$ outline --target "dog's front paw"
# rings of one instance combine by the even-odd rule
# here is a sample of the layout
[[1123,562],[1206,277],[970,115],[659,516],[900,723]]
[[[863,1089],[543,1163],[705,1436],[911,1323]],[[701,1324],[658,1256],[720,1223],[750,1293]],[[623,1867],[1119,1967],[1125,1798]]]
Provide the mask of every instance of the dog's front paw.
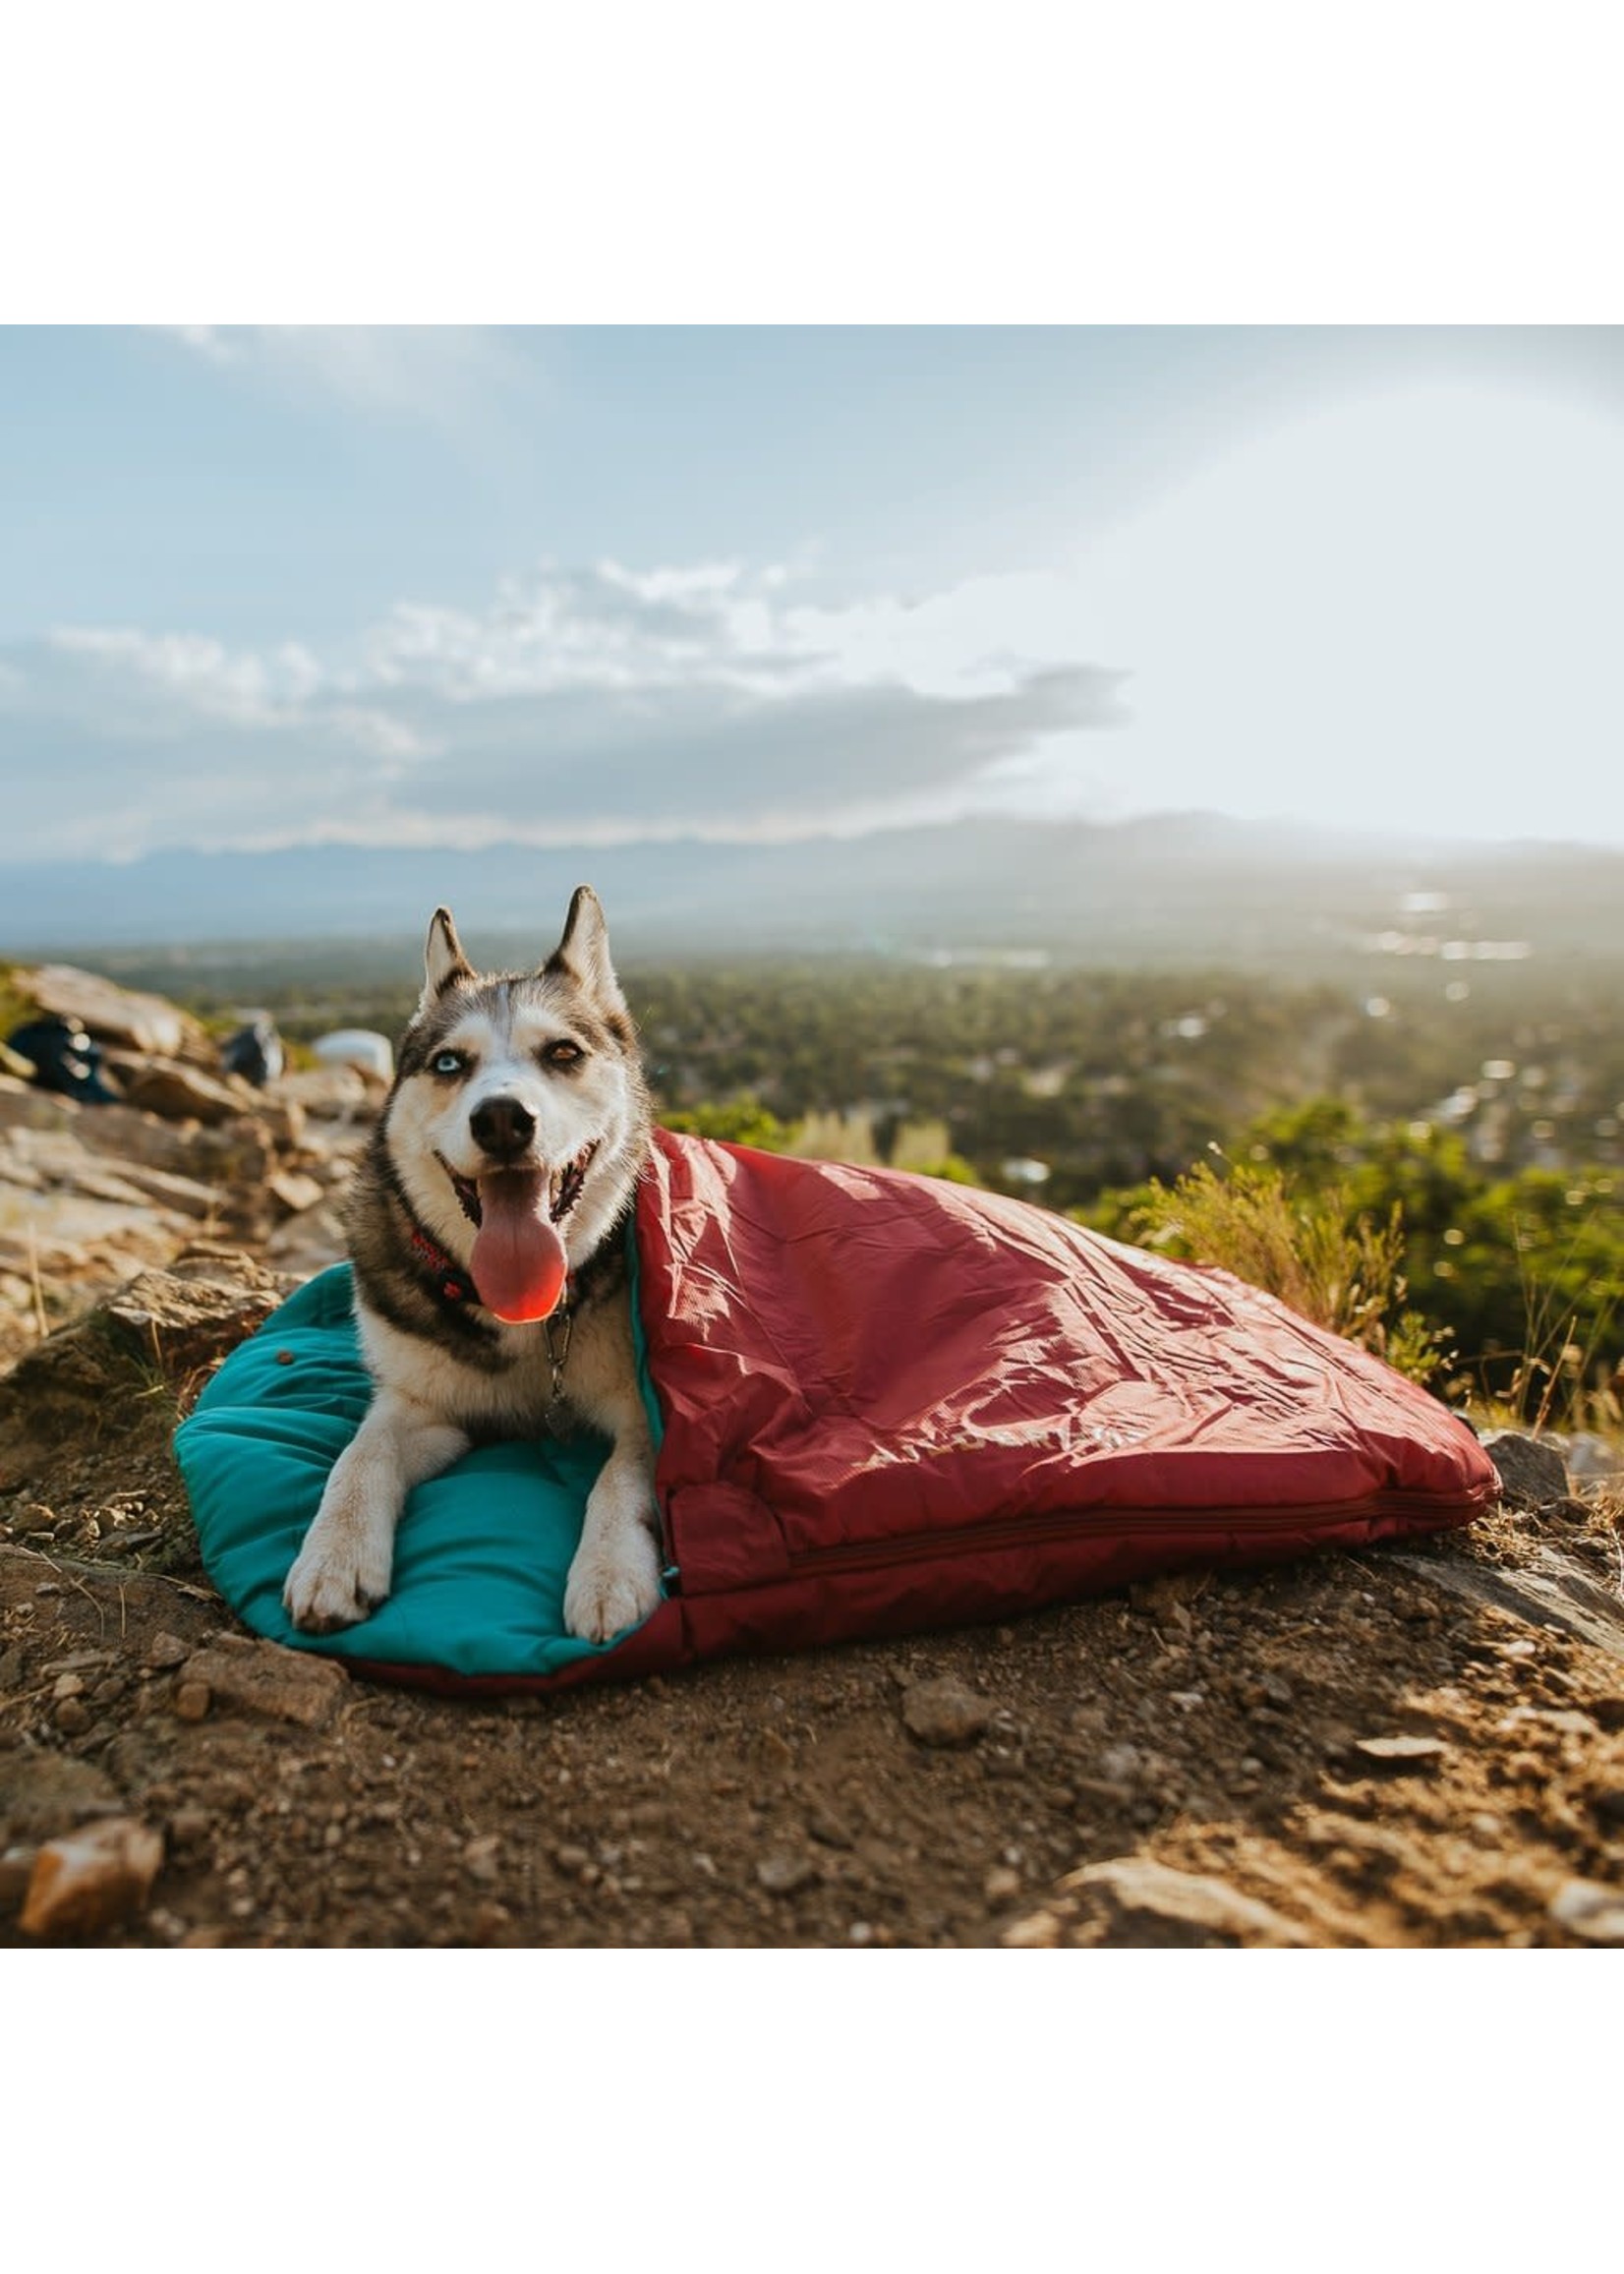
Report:
[[660,1601],[660,1559],[656,1542],[648,1530],[639,1524],[609,1542],[584,1543],[568,1572],[563,1608],[565,1628],[572,1636],[600,1644],[648,1617]]
[[295,1626],[308,1633],[326,1634],[366,1619],[389,1597],[392,1572],[392,1535],[349,1527],[323,1532],[319,1521],[311,1532],[286,1580],[282,1599]]

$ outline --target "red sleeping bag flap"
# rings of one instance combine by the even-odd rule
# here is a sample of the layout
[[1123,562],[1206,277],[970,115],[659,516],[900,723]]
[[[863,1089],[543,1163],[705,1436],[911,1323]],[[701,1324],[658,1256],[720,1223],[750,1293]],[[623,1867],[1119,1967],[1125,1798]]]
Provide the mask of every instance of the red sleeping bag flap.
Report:
[[1493,1501],[1498,1479],[1469,1427],[1381,1362],[1233,1277],[1126,1247],[1026,1203],[900,1173],[800,1161],[661,1133],[638,1204],[637,1235],[648,1363],[666,1427],[656,1479],[675,1579],[672,1596],[611,1658],[667,1663],[730,1650],[781,1648],[1001,1617],[1181,1565],[1245,1564],[1461,1525]]

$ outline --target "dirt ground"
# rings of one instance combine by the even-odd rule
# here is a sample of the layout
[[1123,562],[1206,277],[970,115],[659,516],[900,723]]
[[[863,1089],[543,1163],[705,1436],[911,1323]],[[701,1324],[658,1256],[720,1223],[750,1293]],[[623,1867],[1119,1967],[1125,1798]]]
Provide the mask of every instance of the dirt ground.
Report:
[[[350,1677],[335,1662],[250,1640],[205,1582],[167,1447],[176,1405],[197,1388],[197,1368],[181,1382],[125,1370],[96,1389],[93,1420],[66,1399],[0,1477],[0,1945],[184,1946],[1575,1946],[1624,1940],[1624,1575],[1616,1499],[1494,1517],[1444,1543],[1319,1557],[1240,1576],[1182,1575],[997,1627],[712,1665],[681,1676],[542,1699],[453,1703]],[[143,1868],[100,1916],[27,1931],[22,1920],[42,1846],[109,1821],[132,1827]]]

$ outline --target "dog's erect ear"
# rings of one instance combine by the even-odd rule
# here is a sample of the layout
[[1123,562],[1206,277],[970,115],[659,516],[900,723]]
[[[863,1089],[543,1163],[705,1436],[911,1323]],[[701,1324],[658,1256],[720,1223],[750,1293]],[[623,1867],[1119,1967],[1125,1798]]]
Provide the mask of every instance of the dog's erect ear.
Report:
[[624,1007],[609,955],[607,925],[602,906],[591,887],[583,885],[574,891],[561,941],[543,968],[544,975],[572,975],[607,1007]]
[[425,984],[419,1007],[420,1014],[431,1007],[447,986],[459,979],[475,975],[461,948],[451,912],[441,905],[435,912],[429,929],[425,954],[426,971]]

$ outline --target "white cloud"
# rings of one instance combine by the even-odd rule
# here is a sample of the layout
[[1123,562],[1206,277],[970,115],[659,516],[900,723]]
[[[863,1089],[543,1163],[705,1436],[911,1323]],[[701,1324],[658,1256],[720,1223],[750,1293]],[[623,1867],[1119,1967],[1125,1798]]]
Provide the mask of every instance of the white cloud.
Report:
[[[394,757],[425,754],[430,746],[406,719],[370,704],[326,699],[345,688],[301,643],[285,643],[265,654],[231,650],[215,639],[194,634],[149,634],[123,628],[64,627],[50,633],[44,646],[58,657],[86,665],[117,702],[128,703],[135,692],[146,698],[138,719],[148,729],[168,713],[176,728],[213,721],[239,728],[300,732],[321,728],[364,749]],[[96,712],[92,688],[57,680],[58,707]]]
[[779,563],[754,571],[735,561],[635,571],[607,559],[588,569],[548,568],[506,581],[489,611],[478,612],[420,603],[400,603],[363,641],[365,668],[383,686],[421,685],[454,702],[590,688],[621,691],[710,685],[784,700],[811,690],[891,684],[949,700],[1014,690],[1034,669],[1089,662],[1075,575],[1060,571],[976,579],[913,600],[882,595],[841,604],[797,602],[795,572]]
[[47,644],[67,657],[81,659],[110,678],[133,679],[203,715],[245,724],[272,724],[277,716],[273,665],[254,654],[233,654],[216,640],[193,634],[150,635],[127,629],[65,626],[49,634]]
[[544,363],[534,347],[522,356],[496,331],[468,326],[197,325],[158,327],[183,347],[235,378],[328,399],[353,410],[472,432],[481,422],[533,392],[544,379]]
[[365,668],[384,685],[419,685],[456,702],[590,688],[618,691],[708,684],[772,696],[817,676],[827,658],[797,635],[774,599],[778,586],[731,563],[657,569],[642,575],[608,560],[590,569],[550,568],[503,584],[492,609],[480,613],[425,604],[402,604],[364,639]]
[[206,325],[154,326],[153,328],[167,333],[207,361],[219,365],[228,365],[239,360],[240,350],[221,327]]
[[[1112,673],[1006,649],[995,662],[966,651],[956,664],[954,599],[940,595],[929,637],[909,639],[916,613],[882,600],[845,611],[802,605],[788,571],[707,560],[635,569],[611,560],[584,569],[550,567],[505,583],[485,611],[405,602],[355,640],[325,651],[297,642],[245,650],[204,635],[72,625],[18,656],[11,743],[33,754],[42,790],[33,819],[41,843],[91,845],[100,826],[122,851],[143,836],[142,803],[111,793],[139,758],[145,783],[145,842],[262,843],[266,838],[401,843],[526,836],[540,843],[696,831],[749,839],[862,826],[981,805],[998,767],[1059,734],[1115,723],[1119,705]],[[13,812],[14,842],[27,843],[29,815]]]
[[[985,811],[1110,818],[1197,807],[1434,835],[1583,837],[1624,844],[1624,697],[1616,677],[1617,530],[1624,525],[1624,432],[1601,412],[1513,394],[1418,388],[1344,404],[1259,437],[1125,520],[1027,570],[917,591],[830,597],[830,576],[729,559],[543,567],[505,582],[483,609],[413,599],[342,643],[236,648],[198,634],[75,627],[0,660],[0,753],[16,750],[50,787],[7,815],[16,846],[117,828],[120,843],[599,841],[657,834],[778,835]],[[139,758],[148,787],[125,787]]]

